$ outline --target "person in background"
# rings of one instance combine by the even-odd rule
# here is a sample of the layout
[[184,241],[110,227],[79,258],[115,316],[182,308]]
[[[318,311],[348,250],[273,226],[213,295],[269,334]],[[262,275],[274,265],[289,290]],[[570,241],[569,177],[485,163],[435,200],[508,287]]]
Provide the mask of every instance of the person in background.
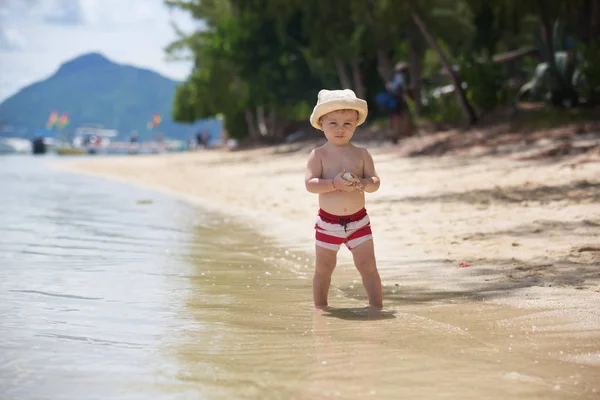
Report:
[[204,129],[196,133],[196,149],[204,149],[208,148],[209,140],[209,135],[208,130]]
[[391,81],[386,84],[386,88],[388,92],[394,100],[389,119],[389,126],[392,132],[392,141],[395,145],[401,138],[411,136],[413,132],[412,125],[412,121],[408,104],[409,86],[408,78],[409,64],[404,62],[400,62],[395,65],[394,74]]
[[206,129],[205,128],[202,132],[202,138],[205,148],[207,148],[207,150],[210,146],[210,135],[208,130]]

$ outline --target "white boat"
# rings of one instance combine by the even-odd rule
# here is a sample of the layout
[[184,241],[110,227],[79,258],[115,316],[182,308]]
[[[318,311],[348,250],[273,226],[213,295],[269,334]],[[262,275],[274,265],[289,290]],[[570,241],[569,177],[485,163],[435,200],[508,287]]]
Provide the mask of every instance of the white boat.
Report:
[[30,140],[21,138],[0,138],[0,154],[26,154],[31,153],[32,149],[32,145]]
[[119,133],[113,129],[105,129],[99,126],[83,126],[77,128],[71,141],[61,143],[56,145],[55,150],[59,155],[75,155],[90,154],[105,153],[107,148],[111,142],[110,138],[115,138]]

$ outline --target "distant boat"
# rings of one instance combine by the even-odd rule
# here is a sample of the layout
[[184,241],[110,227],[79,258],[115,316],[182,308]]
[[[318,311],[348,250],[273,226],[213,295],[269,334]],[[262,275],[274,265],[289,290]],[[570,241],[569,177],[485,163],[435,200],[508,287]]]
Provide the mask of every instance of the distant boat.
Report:
[[31,153],[32,149],[32,145],[30,140],[19,138],[0,138],[0,154],[26,154]]
[[60,155],[78,155],[103,153],[110,142],[110,138],[116,137],[119,133],[115,130],[111,129],[105,129],[101,127],[93,126],[83,126],[76,129],[73,140],[69,143],[62,143],[55,148],[56,153]]
[[139,139],[127,141],[112,141],[111,139],[118,136],[117,130],[107,129],[97,126],[87,126],[77,128],[72,141],[63,143],[55,148],[56,153],[60,155],[108,154],[155,154],[178,151],[184,150],[184,143],[180,140],[173,140],[159,139],[152,141],[141,142]]
[[57,154],[62,155],[81,155],[88,154],[88,151],[85,149],[69,147],[56,147],[55,150]]

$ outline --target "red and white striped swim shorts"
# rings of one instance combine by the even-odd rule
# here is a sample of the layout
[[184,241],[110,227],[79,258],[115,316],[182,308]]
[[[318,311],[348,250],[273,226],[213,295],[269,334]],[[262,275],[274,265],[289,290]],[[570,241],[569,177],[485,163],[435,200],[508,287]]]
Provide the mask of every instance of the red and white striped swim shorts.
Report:
[[320,209],[318,213],[317,220],[315,225],[316,235],[316,245],[322,247],[335,251],[340,249],[341,244],[345,244],[350,251],[365,242],[373,239],[369,218],[365,208],[354,214],[343,216],[336,216],[328,213]]

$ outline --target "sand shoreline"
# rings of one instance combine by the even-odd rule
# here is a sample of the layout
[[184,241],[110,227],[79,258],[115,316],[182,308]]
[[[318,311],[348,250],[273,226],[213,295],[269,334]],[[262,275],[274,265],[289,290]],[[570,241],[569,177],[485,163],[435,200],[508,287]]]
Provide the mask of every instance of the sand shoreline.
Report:
[[[367,207],[373,224],[378,262],[385,288],[383,297],[402,297],[402,287],[420,288],[424,294],[447,298],[469,298],[540,310],[561,317],[570,316],[580,329],[600,329],[600,294],[600,163],[589,163],[568,167],[563,164],[543,161],[516,161],[509,156],[493,157],[446,156],[437,158],[401,158],[389,147],[371,150],[383,184],[378,192],[367,195]],[[175,194],[204,207],[246,220],[264,234],[279,238],[283,246],[311,254],[313,247],[313,225],[317,207],[317,197],[304,189],[303,177],[307,150],[285,153],[280,147],[236,152],[209,151],[168,155],[94,158],[58,161],[58,167],[144,185]],[[349,263],[348,251],[341,251],[339,261]]]

